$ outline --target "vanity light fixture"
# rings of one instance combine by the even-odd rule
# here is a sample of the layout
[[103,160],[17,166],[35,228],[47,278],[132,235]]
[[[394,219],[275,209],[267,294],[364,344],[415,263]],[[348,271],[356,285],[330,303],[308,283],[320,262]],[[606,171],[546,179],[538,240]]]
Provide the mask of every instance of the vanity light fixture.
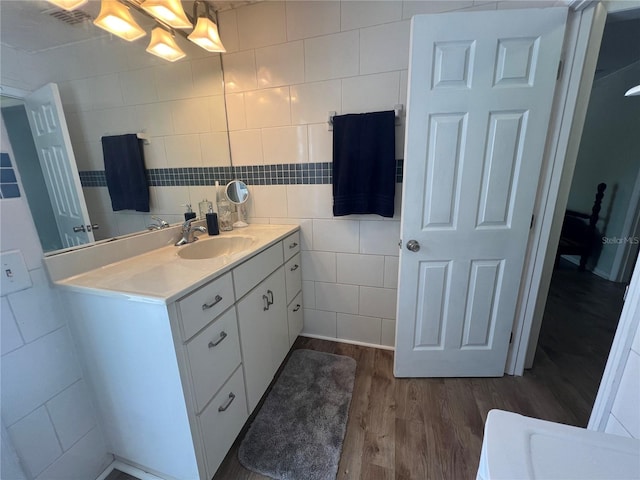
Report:
[[146,35],[146,33],[137,23],[133,18],[128,8],[117,0],[102,0],[100,13],[93,23],[97,26],[115,35],[128,41],[133,41]]
[[62,9],[69,11],[73,10],[87,3],[89,0],[47,0],[51,3]]
[[185,52],[181,50],[175,41],[171,33],[161,27],[157,27],[152,30],[150,43],[146,50],[148,52],[166,60],[173,62],[183,58],[186,56]]
[[146,0],[142,2],[141,7],[146,11],[165,24],[176,29],[191,29],[193,26],[185,13],[180,0]]
[[191,34],[189,34],[187,38],[209,52],[219,52],[224,53],[226,50],[220,38],[217,25],[212,20],[209,13],[209,4],[205,2],[205,15],[197,17],[198,2],[194,2],[194,18],[197,18],[197,22],[195,27]]

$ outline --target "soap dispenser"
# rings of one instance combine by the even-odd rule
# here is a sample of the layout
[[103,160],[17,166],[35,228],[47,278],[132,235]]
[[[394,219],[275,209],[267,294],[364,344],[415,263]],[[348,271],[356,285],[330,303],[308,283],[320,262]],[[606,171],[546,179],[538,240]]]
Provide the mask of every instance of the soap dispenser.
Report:
[[207,212],[206,216],[206,222],[208,234],[211,236],[215,235],[219,235],[218,214],[213,211],[213,207],[210,202],[208,214]]
[[187,221],[191,219],[195,219],[196,217],[196,213],[192,211],[192,209],[191,204],[187,203],[187,204],[182,205],[185,206],[187,210],[186,211],[184,214],[185,221]]

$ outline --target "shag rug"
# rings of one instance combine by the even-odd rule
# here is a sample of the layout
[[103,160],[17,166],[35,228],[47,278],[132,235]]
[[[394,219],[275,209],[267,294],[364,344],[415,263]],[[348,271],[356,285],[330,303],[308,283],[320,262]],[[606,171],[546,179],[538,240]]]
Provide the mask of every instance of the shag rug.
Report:
[[353,389],[356,367],[356,362],[353,358],[309,350],[294,350],[239,447],[238,456],[240,463],[249,470],[280,480],[332,480],[336,478]]

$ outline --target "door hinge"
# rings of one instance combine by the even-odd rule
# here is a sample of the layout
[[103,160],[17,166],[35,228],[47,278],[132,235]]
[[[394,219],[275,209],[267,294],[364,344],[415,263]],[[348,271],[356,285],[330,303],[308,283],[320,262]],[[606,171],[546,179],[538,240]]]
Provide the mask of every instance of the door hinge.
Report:
[[623,296],[623,301],[627,301],[626,300],[629,289],[629,285],[626,285],[625,290]]
[[557,80],[561,78],[563,67],[563,60],[560,60],[559,63],[557,73]]
[[510,335],[509,344],[512,344],[513,338],[513,332],[511,332]]
[[530,229],[532,229],[534,224],[535,215],[533,214],[532,213],[530,225]]

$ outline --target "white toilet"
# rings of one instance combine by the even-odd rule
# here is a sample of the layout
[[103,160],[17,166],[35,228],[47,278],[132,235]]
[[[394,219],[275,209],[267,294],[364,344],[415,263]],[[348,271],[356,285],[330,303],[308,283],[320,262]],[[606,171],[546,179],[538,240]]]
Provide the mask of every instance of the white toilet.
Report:
[[623,480],[640,479],[640,440],[549,422],[499,410],[490,410],[486,423],[477,480],[523,480],[527,479],[546,480],[583,480],[592,479]]

